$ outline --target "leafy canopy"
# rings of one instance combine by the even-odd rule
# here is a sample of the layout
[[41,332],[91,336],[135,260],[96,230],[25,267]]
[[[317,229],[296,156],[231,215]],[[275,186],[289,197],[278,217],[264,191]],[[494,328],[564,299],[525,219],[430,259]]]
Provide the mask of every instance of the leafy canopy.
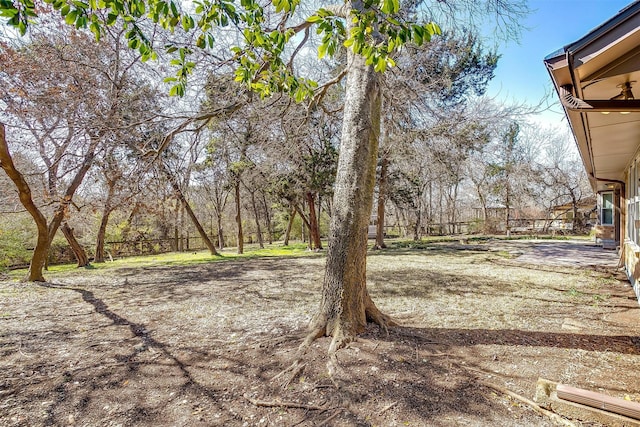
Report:
[[[384,72],[388,66],[393,66],[392,53],[407,43],[420,45],[429,41],[433,35],[441,33],[439,27],[433,23],[418,23],[401,18],[399,0],[366,0],[358,9],[340,7],[319,9],[297,26],[288,26],[287,22],[294,17],[301,0],[273,0],[265,6],[254,0],[195,0],[193,12],[186,12],[176,0],[0,0],[0,16],[7,18],[7,24],[17,28],[23,36],[41,12],[53,7],[67,23],[79,29],[89,29],[99,40],[109,26],[117,25],[125,29],[129,47],[138,50],[142,60],[157,59],[156,48],[145,32],[145,23],[153,23],[170,32],[180,29],[195,36],[195,49],[212,49],[216,42],[216,30],[227,27],[236,28],[241,35],[242,44],[231,48],[236,66],[235,79],[265,97],[277,92],[289,93],[299,102],[312,95],[318,86],[314,81],[295,75],[285,52],[287,45],[295,42],[294,35],[314,25],[321,38],[318,57],[334,56],[342,45],[365,57],[377,72]],[[187,79],[195,67],[195,62],[188,60],[193,48],[170,44],[163,47],[173,57],[170,64],[177,68],[176,75],[165,80],[173,84],[170,94],[182,96],[185,92]],[[274,14],[281,19],[276,28],[269,28]],[[345,20],[350,20],[349,25],[345,25]]]

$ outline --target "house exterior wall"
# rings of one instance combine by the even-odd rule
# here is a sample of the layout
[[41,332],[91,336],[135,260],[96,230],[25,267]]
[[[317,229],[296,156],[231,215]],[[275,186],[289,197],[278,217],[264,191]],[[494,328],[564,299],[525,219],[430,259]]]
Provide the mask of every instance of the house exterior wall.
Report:
[[595,234],[597,241],[601,242],[605,240],[615,240],[615,226],[605,226],[600,224],[594,227],[595,231]]

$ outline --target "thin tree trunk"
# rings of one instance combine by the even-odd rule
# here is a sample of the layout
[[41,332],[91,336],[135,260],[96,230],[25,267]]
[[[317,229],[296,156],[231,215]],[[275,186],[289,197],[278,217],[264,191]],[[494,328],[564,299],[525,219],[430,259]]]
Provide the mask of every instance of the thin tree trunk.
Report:
[[510,225],[510,191],[509,186],[507,183],[506,196],[505,202],[506,208],[505,220],[506,236],[510,238],[510,230],[511,232]]
[[95,251],[94,262],[99,263],[105,262],[105,249],[104,251],[105,243],[105,238],[109,217],[112,211],[112,208],[105,208],[102,216],[100,225],[98,231],[96,241],[96,247]]
[[[385,329],[391,320],[379,311],[368,294],[366,282],[367,231],[372,207],[380,125],[380,94],[379,77],[374,71],[372,66],[366,66],[364,58],[348,51],[348,74],[344,107],[344,119],[335,187],[334,204],[320,309],[312,323],[312,335],[318,336],[323,334],[334,337],[328,351],[334,357],[337,350],[363,331],[368,320],[374,321]],[[361,2],[358,7],[364,7]]]
[[113,209],[111,206],[113,197],[115,193],[115,181],[108,181],[108,191],[102,216],[96,239],[96,246],[95,251],[94,262],[99,263],[104,263],[104,254],[105,236],[109,217]]
[[316,214],[315,199],[313,193],[307,191],[306,198],[309,209],[309,218],[310,236],[310,240],[312,243],[312,249],[316,249],[318,250],[322,249],[322,245],[320,236],[318,220]]
[[381,165],[380,176],[378,184],[378,193],[376,225],[376,242],[374,248],[377,249],[382,249],[387,247],[384,241],[385,211],[386,190],[387,182],[388,158],[384,156],[381,161]]
[[175,193],[182,205],[182,207],[189,217],[212,255],[216,256],[219,255],[213,243],[212,243],[205,230],[197,218],[176,181],[163,163],[161,166]]
[[259,246],[262,250],[264,248],[264,244],[261,227],[259,219],[259,213],[257,208],[257,204],[255,198],[255,192],[251,192],[251,198],[252,208],[254,212],[255,221],[256,225],[257,238],[258,240]]
[[218,245],[219,249],[223,249],[225,247],[224,236],[224,232],[222,224],[222,217],[220,214],[216,214],[217,225],[218,241]]
[[73,178],[54,214],[53,218],[49,224],[49,241],[52,242],[55,235],[67,212],[72,199],[75,192],[82,182],[86,174],[93,164],[97,147],[99,143],[99,139],[97,136],[91,138],[91,142],[84,157],[83,162]]
[[66,221],[61,224],[61,230],[73,252],[78,264],[78,267],[86,267],[90,265],[88,257],[85,250],[75,237],[73,233],[73,230]]
[[296,209],[294,208],[296,207],[292,208],[287,226],[284,238],[284,246],[288,246],[289,244],[290,235],[294,220],[296,213]]
[[421,236],[421,232],[420,232],[422,225],[422,211],[420,207],[417,208],[415,212],[416,216],[416,219],[414,227],[413,240],[416,241],[420,240]]
[[235,185],[235,195],[236,215],[235,220],[236,218],[237,230],[237,254],[243,254],[243,246],[244,240],[242,224],[241,212],[240,189],[240,182],[238,179]]
[[[303,242],[307,241],[305,237],[304,229],[305,231],[305,229],[309,231],[309,236],[311,235],[311,225],[309,220],[298,205],[295,205],[295,208],[301,218],[303,222],[302,227],[302,236]],[[312,240],[310,236],[308,242],[309,250],[313,249],[312,244]]]
[[5,131],[4,125],[0,122],[0,165],[7,175],[12,181],[18,191],[20,201],[32,217],[37,227],[37,241],[35,249],[31,259],[27,280],[32,281],[44,282],[43,270],[44,268],[50,243],[46,218],[38,208],[33,201],[30,188],[23,176],[15,167],[6,142]]
[[121,235],[123,241],[127,241],[133,220],[137,214],[140,208],[140,203],[136,202],[127,219],[125,225],[122,230]]
[[268,206],[265,194],[264,195],[264,191],[262,194],[262,203],[264,208],[265,218],[265,224],[267,228],[267,233],[268,243],[270,246],[273,242],[273,238],[274,234],[273,229],[270,210]]

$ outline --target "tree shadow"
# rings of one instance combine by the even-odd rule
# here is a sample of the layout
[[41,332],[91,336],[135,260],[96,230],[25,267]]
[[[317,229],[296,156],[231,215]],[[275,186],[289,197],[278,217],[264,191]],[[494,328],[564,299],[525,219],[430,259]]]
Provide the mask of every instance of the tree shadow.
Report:
[[[96,297],[94,293],[86,289],[51,283],[40,283],[41,287],[72,291],[81,295],[83,301],[93,306],[95,312],[108,319],[112,322],[110,326],[119,326],[127,328],[135,338],[139,339],[139,343],[133,347],[132,352],[116,355],[115,360],[126,367],[129,374],[139,371],[141,367],[149,362],[137,360],[139,354],[149,350],[164,357],[172,366],[178,369],[183,379],[182,390],[190,389],[190,391],[206,396],[215,403],[218,399],[218,395],[215,390],[204,386],[195,381],[185,364],[170,352],[167,346],[153,337],[144,324],[133,322],[112,311],[102,299]],[[65,396],[64,385],[75,376],[65,371],[65,377],[62,383],[57,386],[55,390],[60,397],[49,407],[46,425],[56,425],[56,417],[55,408],[60,405]],[[130,418],[142,420],[148,420],[153,418],[154,412],[152,408],[142,407],[135,408]],[[111,380],[107,383],[107,387],[119,387],[123,381],[119,379],[115,381]],[[112,376],[111,372],[104,372],[103,379]],[[87,406],[87,396],[81,406]]]

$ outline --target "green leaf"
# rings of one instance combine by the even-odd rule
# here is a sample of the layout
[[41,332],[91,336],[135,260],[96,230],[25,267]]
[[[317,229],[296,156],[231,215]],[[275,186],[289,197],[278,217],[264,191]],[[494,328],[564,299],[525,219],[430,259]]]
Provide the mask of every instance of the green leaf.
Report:
[[312,15],[305,20],[310,23],[314,23],[319,22],[324,20],[325,19],[319,16],[320,15],[314,14],[316,15]]
[[99,41],[101,36],[101,30],[99,24],[96,22],[92,22],[90,25],[89,29],[94,35],[97,41]]
[[395,39],[391,38],[390,38],[388,42],[387,48],[387,52],[389,53],[393,52],[396,46]]
[[323,43],[324,44],[319,45],[318,50],[318,57],[321,59],[325,57],[327,52],[327,44]]
[[300,87],[295,91],[294,98],[297,103],[303,102],[302,101],[306,98],[307,92],[302,87]]
[[116,22],[118,15],[116,14],[109,13],[107,17],[107,25],[111,26],[112,25]]
[[196,46],[201,49],[207,48],[206,47],[206,42],[204,34],[200,34],[202,35],[199,35],[196,41]]
[[8,18],[12,18],[17,15],[19,13],[17,9],[3,9],[1,10],[0,11],[0,16],[6,17]]
[[75,23],[77,12],[78,11],[74,10],[72,11],[71,11],[66,15],[65,20],[66,24],[71,25]]
[[389,15],[393,13],[394,13],[393,8],[393,1],[391,0],[383,0],[382,6],[381,7],[381,11],[386,14]]

